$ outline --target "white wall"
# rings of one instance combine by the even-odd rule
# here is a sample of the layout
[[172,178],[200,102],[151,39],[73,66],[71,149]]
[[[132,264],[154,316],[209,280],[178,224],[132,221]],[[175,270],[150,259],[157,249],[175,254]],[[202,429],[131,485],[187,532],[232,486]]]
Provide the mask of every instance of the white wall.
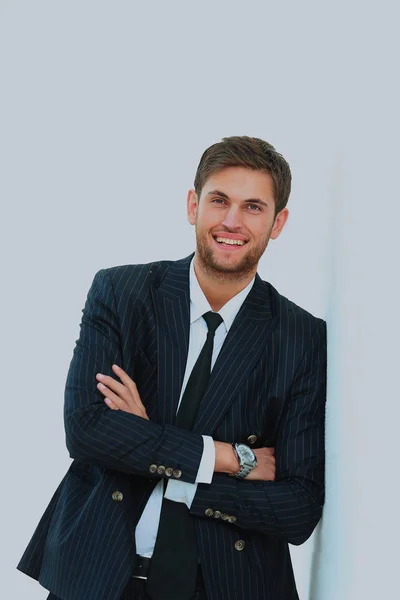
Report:
[[375,80],[374,90],[368,85],[342,131],[345,141],[340,152],[341,159],[336,171],[338,180],[332,192],[333,221],[331,231],[331,280],[327,306],[330,363],[328,387],[327,473],[327,501],[313,565],[311,599],[335,600],[339,598],[353,599],[394,598],[398,596],[398,582],[399,486],[397,482],[399,402],[398,380],[400,323],[398,314],[399,298],[399,250],[397,240],[400,213],[398,183],[399,157],[399,122],[395,117],[398,105],[398,92],[389,77],[382,82],[387,66],[383,65]]
[[398,220],[398,135],[396,127],[395,12],[381,4],[380,14],[364,4],[287,3],[274,9],[266,3],[157,3],[109,2],[81,0],[68,2],[3,0],[0,6],[1,155],[2,175],[0,183],[3,233],[1,237],[3,386],[1,530],[2,558],[1,595],[10,600],[46,598],[46,591],[14,569],[49,499],[70,462],[65,446],[62,419],[63,389],[86,295],[95,271],[106,266],[184,256],[193,250],[193,233],[185,218],[185,198],[203,149],[226,135],[251,134],[271,141],[291,163],[294,179],[289,222],[283,235],[268,247],[259,272],[283,293],[318,316],[328,318],[330,359],[327,446],[327,500],[322,525],[310,541],[292,551],[301,600],[354,600],[395,596],[395,568],[397,451],[395,429],[399,415],[396,382],[398,322],[398,266],[392,267]]

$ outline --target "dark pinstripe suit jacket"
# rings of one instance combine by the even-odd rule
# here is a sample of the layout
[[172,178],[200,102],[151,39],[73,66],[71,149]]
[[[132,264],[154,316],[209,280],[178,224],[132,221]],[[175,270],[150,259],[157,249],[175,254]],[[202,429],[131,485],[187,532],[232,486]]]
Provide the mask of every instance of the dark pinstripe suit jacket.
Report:
[[[40,581],[42,585],[64,600],[117,600],[130,577],[135,555],[134,531],[145,504],[160,476],[151,465],[172,467],[183,481],[194,483],[203,449],[202,434],[208,434],[218,441],[246,441],[250,435],[258,437],[253,447],[274,446],[276,450],[276,482],[241,481],[223,474],[215,474],[211,485],[199,484],[190,512],[194,519],[208,599],[215,600],[290,600],[298,598],[287,543],[300,544],[309,537],[320,518],[324,495],[324,417],[326,382],[326,324],[285,298],[258,276],[233,324],[217,359],[192,432],[178,429],[173,425],[187,358],[189,330],[189,257],[181,260],[115,267],[99,271],[94,278],[83,312],[80,335],[75,347],[66,383],[65,404],[66,443],[73,462],[49,504],[17,568]],[[135,380],[151,421],[124,412],[109,410],[96,386],[96,372],[112,375],[111,364],[117,363]]]

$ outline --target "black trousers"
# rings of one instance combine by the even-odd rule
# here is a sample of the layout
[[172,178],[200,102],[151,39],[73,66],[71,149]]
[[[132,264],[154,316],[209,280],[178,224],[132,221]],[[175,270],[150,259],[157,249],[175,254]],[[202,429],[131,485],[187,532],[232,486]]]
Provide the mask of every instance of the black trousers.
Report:
[[[121,597],[121,600],[151,600],[149,596],[146,593],[146,581],[141,579],[133,578],[128,584],[125,589]],[[199,574],[196,583],[196,588],[195,593],[189,600],[207,600],[204,588],[203,581],[199,570]]]
[[[150,597],[146,593],[146,581],[142,579],[132,578],[126,587],[121,597],[121,600],[150,600]],[[188,600],[207,600],[205,592],[203,580],[199,569],[198,577],[197,577],[195,594]],[[50,593],[46,600],[61,600],[60,598],[51,593]]]

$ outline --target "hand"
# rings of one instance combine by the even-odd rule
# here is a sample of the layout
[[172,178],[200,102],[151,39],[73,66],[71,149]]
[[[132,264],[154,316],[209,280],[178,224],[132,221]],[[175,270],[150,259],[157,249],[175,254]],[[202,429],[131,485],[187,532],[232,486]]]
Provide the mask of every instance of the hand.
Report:
[[147,413],[141,399],[135,383],[122,368],[114,364],[112,369],[123,383],[119,382],[112,377],[107,376],[100,373],[96,374],[96,378],[99,382],[97,386],[100,392],[105,396],[104,401],[111,410],[121,410],[143,418],[148,419]]
[[275,463],[274,448],[269,447],[267,448],[254,449],[253,451],[256,456],[257,460],[257,466],[252,469],[245,479],[248,480],[275,481]]

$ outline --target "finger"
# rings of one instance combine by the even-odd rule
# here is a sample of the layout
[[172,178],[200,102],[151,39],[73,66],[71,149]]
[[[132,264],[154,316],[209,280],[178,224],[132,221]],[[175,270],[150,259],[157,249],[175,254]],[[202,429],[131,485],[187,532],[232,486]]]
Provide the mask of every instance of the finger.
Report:
[[98,382],[97,386],[100,392],[107,398],[112,401],[113,405],[118,408],[123,410],[126,406],[126,402],[102,383]]
[[110,409],[115,410],[119,410],[121,409],[117,407],[113,401],[106,397],[105,396],[104,400],[106,404],[107,404]]
[[115,364],[113,364],[112,367],[113,371],[116,373],[123,383],[132,393],[135,397],[135,401],[142,403],[139,395],[136,384],[122,368]]
[[112,377],[104,375],[100,373],[96,373],[96,379],[118,395],[119,397],[125,399],[127,402],[129,394],[129,390],[121,383],[117,381]]
[[123,383],[127,386],[133,383],[134,383],[130,376],[119,366],[117,364],[113,364],[112,366],[112,370],[116,373]]
[[112,367],[113,370],[118,376],[124,384],[130,391],[135,401],[138,405],[143,406],[136,384],[122,368],[115,364],[113,364]]

